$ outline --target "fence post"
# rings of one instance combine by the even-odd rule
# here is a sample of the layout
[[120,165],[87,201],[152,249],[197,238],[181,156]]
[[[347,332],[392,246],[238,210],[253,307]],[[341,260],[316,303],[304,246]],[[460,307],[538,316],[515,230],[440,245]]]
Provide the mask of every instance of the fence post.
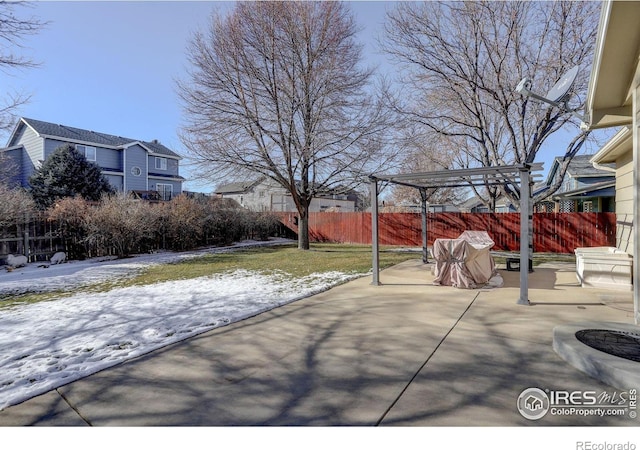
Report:
[[530,168],[526,165],[520,172],[520,228],[520,296],[516,304],[527,305],[531,305],[528,296],[528,290],[529,260],[531,256],[530,251],[530,227],[532,220],[530,189]]
[[371,213],[372,227],[372,268],[373,270],[372,285],[380,285],[379,278],[379,254],[378,231],[378,191],[377,180],[370,176]]
[[419,190],[421,197],[421,209],[422,231],[421,230],[422,238],[422,258],[424,264],[428,263],[428,250],[427,217],[428,210],[427,206],[427,202],[428,198],[425,189],[421,188]]

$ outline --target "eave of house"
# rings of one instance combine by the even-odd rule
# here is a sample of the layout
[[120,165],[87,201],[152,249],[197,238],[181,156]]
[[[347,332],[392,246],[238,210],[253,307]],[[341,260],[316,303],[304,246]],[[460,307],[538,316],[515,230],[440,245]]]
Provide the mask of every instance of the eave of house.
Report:
[[590,160],[590,162],[595,165],[601,164],[614,163],[622,155],[632,150],[632,135],[630,127],[624,127],[614,135]]
[[0,151],[6,152],[4,151],[10,151],[20,149],[25,147],[21,144],[19,144],[13,146],[0,149]]
[[631,124],[631,88],[640,77],[638,61],[640,45],[640,27],[638,23],[640,19],[640,2],[634,1],[603,1],[597,41],[587,97],[588,128],[593,129]]

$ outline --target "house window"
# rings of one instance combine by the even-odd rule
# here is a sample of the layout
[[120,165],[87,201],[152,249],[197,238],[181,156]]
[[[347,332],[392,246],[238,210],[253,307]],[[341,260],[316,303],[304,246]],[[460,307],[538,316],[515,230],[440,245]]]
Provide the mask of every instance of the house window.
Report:
[[583,212],[593,212],[593,205],[592,201],[584,201],[583,204]]
[[134,166],[133,168],[132,166],[131,173],[132,175],[137,177],[141,175],[142,172],[140,167],[136,166]]
[[157,157],[155,159],[155,168],[161,170],[167,170],[167,158]]
[[169,184],[165,184],[157,183],[156,185],[156,189],[159,194],[160,194],[160,198],[163,200],[171,200],[173,191],[173,185]]
[[96,161],[96,148],[92,146],[80,145],[76,145],[76,150],[83,155],[89,161]]

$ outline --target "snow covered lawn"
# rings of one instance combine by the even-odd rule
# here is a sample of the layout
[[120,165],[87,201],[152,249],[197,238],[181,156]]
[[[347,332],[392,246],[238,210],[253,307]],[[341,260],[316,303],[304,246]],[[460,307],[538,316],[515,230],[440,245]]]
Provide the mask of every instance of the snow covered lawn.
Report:
[[[0,410],[126,360],[206,331],[243,319],[324,290],[360,275],[331,272],[293,279],[281,273],[266,275],[239,269],[231,272],[187,280],[172,281],[143,286],[120,288],[100,293],[80,293],[60,299],[0,309]],[[164,253],[140,256],[123,260],[73,262],[39,269],[36,263],[10,273],[0,272],[0,293],[41,292],[74,286],[87,286],[94,282],[120,279],[131,276],[149,265],[166,263],[200,255],[204,252]],[[246,242],[236,247],[212,249],[205,252],[231,251],[239,247],[261,245],[255,242]]]

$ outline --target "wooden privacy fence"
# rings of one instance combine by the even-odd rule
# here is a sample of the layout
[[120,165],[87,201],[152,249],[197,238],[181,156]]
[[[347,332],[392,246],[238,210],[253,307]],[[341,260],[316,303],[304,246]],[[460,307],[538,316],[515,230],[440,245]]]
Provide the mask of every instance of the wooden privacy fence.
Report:
[[[616,246],[616,213],[534,213],[533,218],[533,248],[535,252],[572,253],[577,247]],[[520,213],[428,213],[427,221],[428,245],[432,245],[434,240],[440,238],[456,238],[465,230],[486,230],[495,242],[494,250],[519,251]],[[315,242],[325,242],[371,244],[371,214],[364,212],[345,213],[319,212],[310,214],[309,221],[310,241]],[[381,245],[422,246],[421,215],[414,213],[379,213],[379,241]],[[298,232],[296,213],[280,213],[282,223],[296,233]]]
[[65,250],[64,244],[58,232],[57,223],[40,219],[36,219],[29,223],[0,228],[0,259],[3,259],[7,254],[22,255],[29,255],[30,261],[39,261],[48,260],[55,252]]

